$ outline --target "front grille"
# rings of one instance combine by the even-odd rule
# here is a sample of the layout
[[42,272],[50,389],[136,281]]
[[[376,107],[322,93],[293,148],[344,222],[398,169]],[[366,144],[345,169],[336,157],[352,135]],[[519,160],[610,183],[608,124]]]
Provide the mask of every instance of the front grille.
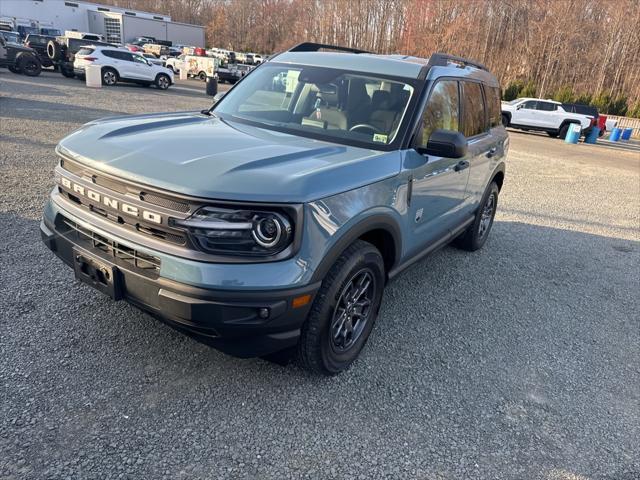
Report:
[[122,227],[148,235],[181,246],[187,244],[187,239],[185,235],[178,231],[169,231],[164,228],[157,228],[150,225],[141,223],[134,220],[126,220],[124,217],[97,206],[87,203],[87,200],[68,192],[60,187],[58,187],[58,191],[62,196],[80,207],[93,213]]
[[187,203],[178,201],[167,197],[152,193],[141,193],[140,197],[142,201],[146,202],[176,211],[184,213],[188,213],[190,210],[190,205]]
[[154,205],[159,206],[182,213],[188,213],[192,211],[192,207],[188,202],[165,195],[147,192],[135,186],[123,181],[112,179],[105,175],[80,164],[62,158],[59,165],[64,169],[80,177],[88,177],[92,179],[93,183],[121,194],[133,193],[142,201]]
[[161,263],[160,258],[145,254],[135,249],[126,246],[86,228],[67,218],[61,217],[62,220],[59,226],[65,236],[74,236],[76,243],[90,250],[98,250],[108,254],[117,260],[123,261],[148,276],[158,277],[160,271]]

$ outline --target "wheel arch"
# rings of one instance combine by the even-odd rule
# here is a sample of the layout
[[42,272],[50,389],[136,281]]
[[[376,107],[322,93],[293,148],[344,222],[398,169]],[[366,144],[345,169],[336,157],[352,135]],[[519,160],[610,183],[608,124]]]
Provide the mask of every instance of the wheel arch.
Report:
[[505,176],[505,165],[502,161],[494,170],[491,175],[491,179],[489,184],[495,181],[498,186],[499,191],[501,191],[503,184]]
[[382,255],[385,267],[385,276],[388,280],[388,272],[397,264],[401,257],[402,248],[402,235],[399,223],[390,214],[376,213],[360,220],[353,224],[326,252],[311,279],[311,283],[323,280],[329,270],[341,254],[353,243],[358,240],[363,240],[375,246]]
[[564,119],[561,123],[559,129],[559,130],[563,128],[564,126],[572,124],[577,124],[581,125],[581,123],[579,120],[575,119]]

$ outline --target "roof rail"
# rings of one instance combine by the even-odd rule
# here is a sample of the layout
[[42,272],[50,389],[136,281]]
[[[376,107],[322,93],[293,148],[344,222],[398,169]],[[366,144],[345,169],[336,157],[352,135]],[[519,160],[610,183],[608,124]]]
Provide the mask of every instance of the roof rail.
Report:
[[371,52],[359,49],[352,48],[319,43],[311,42],[303,42],[287,50],[289,52],[316,52],[322,49],[340,51],[359,54],[366,53],[371,53]]
[[447,66],[449,62],[453,62],[462,64],[466,66],[471,66],[483,70],[488,71],[488,68],[482,64],[465,58],[448,54],[442,53],[435,53],[430,56],[428,63],[428,67],[435,66]]

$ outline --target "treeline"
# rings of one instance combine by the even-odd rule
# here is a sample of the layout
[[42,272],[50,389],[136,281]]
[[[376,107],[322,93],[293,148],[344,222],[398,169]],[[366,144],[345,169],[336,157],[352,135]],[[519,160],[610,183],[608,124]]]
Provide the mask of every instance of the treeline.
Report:
[[469,57],[486,64],[500,79],[505,94],[513,92],[546,98],[559,98],[592,103],[606,113],[640,116],[640,0],[309,0],[103,0],[107,3],[169,14],[177,21],[207,25],[207,45],[243,51],[273,53],[302,41],[314,41],[362,48],[382,53],[397,52],[422,56],[441,51]]

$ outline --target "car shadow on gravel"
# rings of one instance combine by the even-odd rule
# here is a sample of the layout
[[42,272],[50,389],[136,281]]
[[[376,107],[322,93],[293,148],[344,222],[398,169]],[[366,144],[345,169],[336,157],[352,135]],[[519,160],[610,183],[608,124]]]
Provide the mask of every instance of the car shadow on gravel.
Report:
[[117,110],[111,110],[90,108],[85,106],[75,106],[70,104],[18,98],[6,98],[2,100],[2,108],[0,112],[0,116],[30,120],[51,122],[72,123],[74,122],[82,124],[103,117],[126,114]]
[[[511,337],[522,337],[519,327],[531,328],[524,318],[535,313],[536,323],[558,338],[561,332],[553,333],[554,325],[580,307],[586,316],[611,307],[610,302],[619,302],[615,308],[631,308],[631,295],[640,253],[640,242],[513,222],[496,221],[491,237],[483,250],[471,254],[450,247],[440,250],[408,270],[387,288],[380,315],[371,337],[353,371],[372,368],[395,377],[396,368],[421,371],[426,377],[458,363],[452,352],[462,353],[461,348],[486,360],[492,358]],[[104,361],[126,371],[132,358],[142,358],[155,369],[170,376],[195,362],[199,368],[190,369],[189,378],[197,383],[206,382],[215,369],[219,381],[237,374],[236,368],[246,372],[260,364],[262,360],[238,360],[197,344],[167,325],[123,302],[116,302],[74,280],[73,273],[39,242],[39,222],[8,213],[0,213],[0,221],[9,235],[0,253],[4,279],[15,279],[16,284],[4,283],[3,289],[21,289],[21,283],[30,286],[41,285],[44,290],[29,301],[28,318],[39,324],[54,313],[67,312],[58,318],[61,327],[81,331],[82,339],[69,347],[79,361],[99,369],[105,368]],[[11,306],[24,297],[8,295],[4,307],[17,313],[23,311],[19,305]],[[101,349],[101,356],[86,358],[87,344]],[[601,328],[599,315],[580,324]],[[586,330],[570,331],[571,340],[580,337]],[[61,341],[67,337],[55,335],[46,342]],[[39,304],[37,296],[44,293],[48,300]],[[167,356],[166,351],[175,351],[179,345],[179,354]],[[297,370],[281,370],[288,376]],[[14,262],[16,257],[27,261]]]

